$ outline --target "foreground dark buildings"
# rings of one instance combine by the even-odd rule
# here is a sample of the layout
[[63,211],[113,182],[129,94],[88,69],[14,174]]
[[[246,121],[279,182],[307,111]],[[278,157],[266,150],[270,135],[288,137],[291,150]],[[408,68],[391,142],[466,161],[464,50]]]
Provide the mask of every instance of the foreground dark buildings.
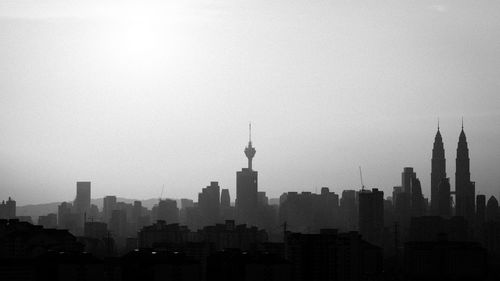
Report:
[[61,203],[57,214],[42,214],[38,219],[38,225],[33,225],[30,217],[18,217],[15,213],[15,201],[10,198],[0,206],[0,280],[294,280],[500,280],[500,230],[499,205],[496,198],[476,194],[475,183],[471,181],[469,152],[466,136],[462,125],[457,149],[454,191],[447,176],[445,151],[439,126],[434,141],[431,159],[430,202],[423,194],[423,187],[413,167],[404,167],[401,176],[401,184],[393,188],[392,194],[385,194],[380,188],[343,190],[339,195],[323,186],[319,193],[305,192],[287,192],[276,198],[268,198],[265,192],[258,190],[258,172],[252,167],[256,151],[250,139],[244,151],[248,161],[247,167],[236,173],[236,198],[232,201],[229,189],[222,187],[215,180],[200,191],[197,202],[189,199],[173,200],[160,198],[157,205],[149,209],[143,206],[141,200],[130,203],[118,202],[115,195],[104,197],[102,210],[91,204],[91,182],[78,182],[75,201]]

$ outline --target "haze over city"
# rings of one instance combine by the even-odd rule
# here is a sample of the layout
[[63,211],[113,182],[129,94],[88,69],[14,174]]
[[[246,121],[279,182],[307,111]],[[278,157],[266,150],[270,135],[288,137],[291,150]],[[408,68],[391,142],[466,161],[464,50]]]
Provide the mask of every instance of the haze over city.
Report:
[[358,1],[193,1],[119,1],[6,1],[0,2],[0,154],[0,198],[14,197],[18,205],[73,200],[76,180],[92,181],[92,198],[113,194],[136,199],[157,198],[165,185],[164,198],[195,198],[200,189],[215,180],[235,194],[235,172],[247,165],[243,150],[248,141],[247,123],[253,123],[253,143],[257,150],[253,166],[260,172],[259,188],[274,198],[287,191],[315,191],[326,185],[339,194],[344,189],[360,189],[358,166],[362,166],[365,186],[378,188],[388,194],[400,183],[402,167],[412,166],[421,180],[423,193],[429,198],[431,151],[439,117],[447,162],[447,171],[453,186],[457,143],[463,116],[471,158],[471,180],[476,181],[476,194],[499,195],[500,125],[499,71],[500,67],[499,3],[494,1]]

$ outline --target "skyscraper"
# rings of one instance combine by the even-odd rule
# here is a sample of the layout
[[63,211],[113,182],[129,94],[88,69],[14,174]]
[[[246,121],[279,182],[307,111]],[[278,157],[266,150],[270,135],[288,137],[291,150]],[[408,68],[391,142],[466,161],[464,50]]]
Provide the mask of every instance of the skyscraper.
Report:
[[411,216],[417,217],[422,216],[425,214],[425,210],[424,199],[421,188],[421,185],[419,179],[415,177],[412,181],[411,200]]
[[456,202],[456,216],[463,216],[469,223],[473,223],[475,215],[475,184],[470,181],[470,163],[468,146],[465,134],[463,128],[463,121],[462,124],[462,128],[459,139],[457,150],[455,182]]
[[367,190],[363,190],[359,192],[359,230],[361,235],[368,241],[374,244],[378,245],[382,245],[382,235],[384,224],[384,204],[383,191],[378,191],[380,190],[374,188],[372,191]]
[[105,196],[103,200],[103,218],[105,222],[109,223],[110,219],[111,219],[112,211],[116,209],[116,206],[117,200],[116,196]]
[[416,174],[413,169],[412,167],[404,167],[404,169],[402,173],[402,186],[403,192],[410,193],[411,193],[411,187],[413,179],[416,178]]
[[222,189],[221,192],[221,196],[220,201],[221,207],[230,207],[230,197],[229,190],[227,189]]
[[237,191],[235,204],[236,204],[237,220],[239,223],[256,224],[256,212],[258,196],[258,188],[257,183],[258,175],[257,171],[254,171],[252,167],[252,161],[256,151],[252,145],[251,136],[251,128],[249,125],[249,139],[248,146],[244,149],[245,154],[248,159],[248,168],[244,168],[240,171],[237,172],[237,178],[236,187]]
[[78,214],[84,214],[88,212],[90,208],[91,188],[91,182],[77,182],[77,194],[74,202],[75,212]]
[[444,146],[442,141],[442,137],[440,132],[439,123],[438,124],[438,129],[435,138],[432,152],[431,169],[431,213],[435,215],[439,213],[439,193],[438,191],[440,182],[446,177],[446,163]]
[[199,193],[198,198],[198,205],[200,209],[202,216],[202,224],[206,226],[207,225],[211,225],[219,222],[220,216],[220,188],[218,182],[212,181],[208,187],[203,188],[201,193]]
[[450,187],[449,178],[443,178],[439,184],[438,187],[438,209],[437,213],[439,216],[446,217],[450,217],[451,215],[451,210],[450,191]]

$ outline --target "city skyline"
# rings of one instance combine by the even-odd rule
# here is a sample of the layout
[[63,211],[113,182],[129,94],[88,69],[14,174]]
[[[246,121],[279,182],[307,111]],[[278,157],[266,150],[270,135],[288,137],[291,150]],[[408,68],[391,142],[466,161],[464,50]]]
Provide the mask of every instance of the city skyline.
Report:
[[0,280],[118,281],[155,280],[200,281],[387,281],[500,280],[500,17],[500,1],[440,0],[353,1],[349,0],[85,0],[0,0],[0,261]]
[[419,176],[424,194],[429,197],[431,149],[439,117],[451,184],[454,189],[453,161],[463,115],[469,143],[472,179],[480,192],[498,197],[500,178],[498,167],[500,160],[500,105],[498,77],[500,66],[500,40],[495,31],[500,29],[499,2],[474,3],[467,1],[386,1],[379,3],[340,1],[214,1],[91,1],[70,4],[61,0],[0,2],[0,133],[0,196],[17,198],[19,204],[70,200],[74,181],[91,180],[96,198],[116,193],[128,198],[157,198],[165,184],[165,197],[196,198],[198,190],[212,180],[236,193],[234,171],[246,165],[240,148],[247,142],[246,123],[254,123],[254,140],[260,151],[254,160],[262,189],[274,198],[289,190],[316,190],[326,186],[338,193],[343,189],[360,187],[358,167],[362,167],[366,185],[379,188],[388,194],[398,182],[402,167],[412,166]]
[[[337,194],[341,194],[343,190],[361,190],[361,183],[356,187],[340,187],[336,188],[329,185],[324,185],[320,187],[315,187],[314,190],[297,188],[283,191],[282,193],[275,196],[269,196],[273,198],[277,198],[284,193],[291,191],[308,191],[312,192],[317,193],[319,189],[326,186],[330,188],[333,192],[337,192]],[[248,144],[244,151],[248,162],[247,164],[248,168],[243,168],[243,170],[248,169],[252,170],[252,161],[256,153],[255,149],[252,145],[252,141],[251,122],[249,125]],[[386,194],[390,194],[393,187],[402,185],[398,182],[391,187],[370,186],[366,186],[366,188],[376,188],[386,192]],[[441,128],[440,124],[438,119],[437,129],[435,139],[435,141],[441,142],[441,145],[445,146],[447,145],[442,143]],[[165,187],[163,184],[160,196],[157,198],[170,198],[179,200],[183,198],[196,199],[196,196],[192,197],[173,197],[163,196],[165,191]],[[422,193],[431,203],[431,185],[429,182],[428,188],[422,188]],[[232,197],[235,198],[237,193],[236,184],[233,188],[225,186],[224,189],[228,189]],[[459,138],[459,142],[465,141],[463,118],[462,119],[461,128],[461,132]],[[444,169],[448,175],[455,174],[454,171],[449,171],[450,168],[453,169],[457,167],[454,165],[443,165],[448,167],[448,171],[445,166]],[[490,196],[499,197],[495,194],[488,194],[476,189],[475,193],[479,195],[480,194],[486,195],[488,199]],[[456,191],[455,182],[451,179],[454,177],[450,177],[451,189],[452,193]],[[154,197],[150,198],[129,198],[127,199],[148,200],[154,198]],[[102,196],[103,198],[110,195],[117,196],[121,196],[121,194],[109,194]],[[32,204],[49,203],[54,202],[52,201],[50,202],[35,202]],[[425,178],[425,176],[422,176],[419,172],[418,177],[421,178]],[[433,160],[431,159],[429,165],[432,167]],[[437,153],[443,154],[446,155],[445,151]],[[269,192],[266,190],[261,189],[263,192]],[[73,199],[68,200],[61,200],[64,201],[72,201]],[[433,156],[435,148],[434,147],[432,154]],[[474,177],[472,182],[475,183]],[[467,142],[465,145],[467,150]],[[432,205],[428,206],[432,209]],[[219,183],[216,179],[215,182]],[[405,169],[408,166],[404,166]],[[438,177],[441,179],[444,177]],[[79,179],[78,182],[82,182]],[[96,199],[98,197],[92,197]],[[234,199],[232,202],[235,203]],[[442,147],[437,149],[442,149]],[[254,170],[255,174],[257,172]],[[446,162],[446,158],[444,161]]]

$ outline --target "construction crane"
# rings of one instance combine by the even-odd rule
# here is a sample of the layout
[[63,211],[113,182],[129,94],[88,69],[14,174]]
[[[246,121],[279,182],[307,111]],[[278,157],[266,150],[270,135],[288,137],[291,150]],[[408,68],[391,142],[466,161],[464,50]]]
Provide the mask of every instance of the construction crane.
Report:
[[360,179],[361,183],[362,191],[364,191],[365,187],[363,182],[362,171],[361,166],[359,166]]

